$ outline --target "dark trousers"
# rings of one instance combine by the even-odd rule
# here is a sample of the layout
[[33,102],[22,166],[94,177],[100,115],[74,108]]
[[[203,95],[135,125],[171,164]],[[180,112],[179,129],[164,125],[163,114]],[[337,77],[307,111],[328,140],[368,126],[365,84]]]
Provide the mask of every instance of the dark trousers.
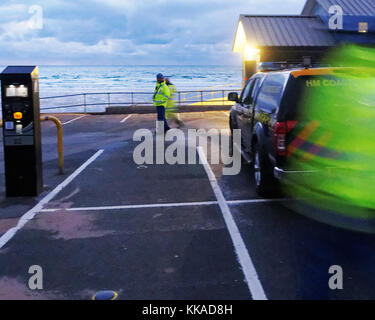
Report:
[[157,106],[157,117],[158,121],[163,121],[164,123],[164,130],[165,132],[169,130],[170,128],[166,119],[165,114],[165,107],[163,106]]

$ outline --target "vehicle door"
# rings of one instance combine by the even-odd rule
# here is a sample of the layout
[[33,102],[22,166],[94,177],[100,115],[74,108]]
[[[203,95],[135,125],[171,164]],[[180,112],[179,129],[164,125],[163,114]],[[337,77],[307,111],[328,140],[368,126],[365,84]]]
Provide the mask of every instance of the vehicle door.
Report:
[[248,104],[248,97],[250,96],[251,90],[253,86],[254,80],[250,79],[245,86],[244,90],[243,90],[239,100],[239,102],[236,106],[236,119],[238,127],[241,130],[242,142],[244,142],[244,138],[245,136],[243,131],[244,131],[246,123],[246,115],[249,111]]
[[288,77],[288,73],[277,73],[273,74],[269,74],[263,82],[257,99],[254,114],[254,118],[255,124],[258,128],[261,127],[262,139],[261,143],[274,162],[275,159],[274,150],[274,128],[277,123],[276,117],[280,104]]
[[253,83],[247,98],[245,99],[243,104],[244,110],[242,117],[242,123],[243,143],[245,147],[246,152],[251,152],[251,145],[252,135],[254,123],[254,112],[256,100],[259,90],[261,83],[262,77],[257,77],[253,79]]

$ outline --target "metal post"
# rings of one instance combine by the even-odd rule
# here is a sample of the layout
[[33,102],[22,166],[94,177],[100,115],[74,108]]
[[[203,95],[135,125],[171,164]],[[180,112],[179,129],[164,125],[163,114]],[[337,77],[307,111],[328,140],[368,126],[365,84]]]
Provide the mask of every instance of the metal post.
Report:
[[132,103],[130,104],[134,105],[134,92],[131,92],[131,99]]
[[225,97],[225,92],[223,89],[222,94],[223,107],[225,105],[224,101]]
[[202,91],[200,92],[201,96],[201,105],[203,105],[203,92]]
[[86,113],[86,94],[84,94],[84,113]]
[[110,106],[110,100],[111,102],[110,97],[110,93],[108,93],[107,96],[108,100],[107,98],[108,102],[108,109]]
[[64,174],[64,164],[63,145],[63,128],[61,123],[59,119],[53,116],[43,116],[39,119],[42,121],[50,121],[54,122],[57,128],[57,134],[58,150],[59,168],[59,172],[60,174]]
[[181,105],[181,92],[178,92],[179,100],[179,105]]

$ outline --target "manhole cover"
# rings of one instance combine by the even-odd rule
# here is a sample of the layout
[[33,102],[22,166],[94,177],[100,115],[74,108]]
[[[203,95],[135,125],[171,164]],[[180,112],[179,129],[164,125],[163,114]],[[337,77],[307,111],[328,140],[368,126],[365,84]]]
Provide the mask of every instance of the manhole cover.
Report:
[[101,291],[95,294],[92,298],[92,300],[116,300],[118,297],[118,293],[114,291],[107,290],[105,291]]

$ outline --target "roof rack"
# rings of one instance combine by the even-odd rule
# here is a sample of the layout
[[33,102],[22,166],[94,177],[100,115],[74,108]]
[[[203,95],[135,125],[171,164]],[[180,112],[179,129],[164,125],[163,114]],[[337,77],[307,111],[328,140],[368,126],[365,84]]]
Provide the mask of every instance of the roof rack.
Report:
[[302,68],[317,68],[324,67],[328,67],[332,66],[328,64],[314,63],[307,63],[308,61],[307,60],[303,62],[299,61],[294,63],[292,62],[261,62],[258,67],[259,71],[262,72],[280,71],[293,69]]

